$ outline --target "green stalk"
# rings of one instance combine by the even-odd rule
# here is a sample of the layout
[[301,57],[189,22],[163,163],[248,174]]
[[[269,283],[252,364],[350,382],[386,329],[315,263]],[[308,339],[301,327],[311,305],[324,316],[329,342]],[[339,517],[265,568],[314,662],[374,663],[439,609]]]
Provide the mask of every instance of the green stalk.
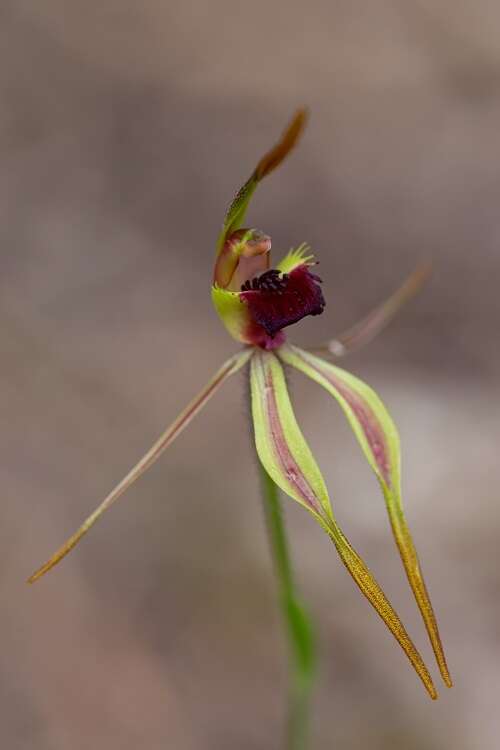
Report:
[[306,750],[308,745],[310,705],[311,693],[315,677],[316,653],[314,636],[309,616],[298,596],[293,577],[286,534],[279,497],[279,489],[258,461],[260,471],[269,542],[273,559],[278,586],[279,600],[289,648],[289,670],[290,678],[286,741],[286,750]]

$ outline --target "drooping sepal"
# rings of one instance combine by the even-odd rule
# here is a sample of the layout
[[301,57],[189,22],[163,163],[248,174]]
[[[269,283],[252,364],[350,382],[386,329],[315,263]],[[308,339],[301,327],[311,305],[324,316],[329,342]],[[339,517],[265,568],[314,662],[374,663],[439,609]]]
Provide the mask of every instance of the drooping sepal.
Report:
[[397,614],[368,568],[341,530],[333,514],[324,480],[297,423],[289,397],[283,370],[277,356],[270,352],[256,351],[251,360],[251,383],[252,413],[257,453],[262,464],[274,482],[287,494],[307,509],[331,538],[344,564],[361,591],[383,620],[404,651],[432,698],[437,696],[432,680],[426,667]]
[[109,494],[73,535],[28,579],[28,583],[33,583],[61,561],[78,543],[108,508],[117,501],[122,494],[143,474],[153,465],[164,451],[183,431],[228,378],[242,368],[246,363],[251,355],[251,351],[242,351],[230,358],[217,372],[200,392],[162,434],[149,450]]
[[304,438],[296,421],[289,396],[282,366],[276,356],[270,352],[255,352],[251,360],[251,385],[252,413],[257,453],[264,467],[275,483],[286,493],[306,508],[318,519],[328,520],[333,516],[327,490],[322,476],[310,449]]
[[368,462],[379,480],[385,500],[392,529],[408,579],[428,633],[443,680],[448,687],[452,684],[443,649],[436,619],[424,580],[415,547],[403,512],[400,484],[400,446],[398,433],[395,425],[381,400],[370,387],[351,374],[312,354],[296,347],[287,345],[280,348],[279,355],[283,361],[301,371],[326,389],[338,402],[347,418]]

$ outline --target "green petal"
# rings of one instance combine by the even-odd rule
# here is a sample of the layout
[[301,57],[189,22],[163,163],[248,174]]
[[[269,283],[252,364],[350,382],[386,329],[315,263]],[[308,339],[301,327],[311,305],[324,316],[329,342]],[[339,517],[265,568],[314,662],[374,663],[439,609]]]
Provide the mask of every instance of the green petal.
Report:
[[324,387],[336,400],[342,408],[361,447],[382,488],[393,532],[408,579],[426,627],[443,680],[448,687],[452,684],[447,666],[436,620],[420,567],[416,551],[403,511],[400,486],[400,450],[399,437],[395,425],[382,402],[370,387],[349,373],[297,347],[285,346],[280,349],[279,354],[283,361],[298,369]]
[[298,425],[291,405],[282,366],[276,356],[270,352],[256,351],[251,359],[251,382],[252,412],[257,453],[265,469],[274,481],[283,491],[302,505],[309,511],[331,538],[344,564],[363,593],[378,613],[403,649],[433,699],[437,696],[432,680],[424,663],[395,611],[364,562],[350,544],[334,518],[324,480]]
[[307,111],[303,108],[298,110],[290,122],[278,143],[261,158],[251,176],[239,190],[229,208],[224,221],[223,228],[218,240],[217,247],[219,253],[227,236],[241,227],[251,198],[259,182],[278,167],[294,147],[298,141],[305,127],[307,119]]
[[112,491],[71,537],[60,547],[48,561],[44,564],[28,579],[28,583],[33,583],[57,564],[70,552],[106,510],[144,473],[152,466],[163,452],[181,433],[230,375],[236,373],[249,359],[251,351],[244,351],[234,356],[227,361],[199,393],[164,432],[149,450]]

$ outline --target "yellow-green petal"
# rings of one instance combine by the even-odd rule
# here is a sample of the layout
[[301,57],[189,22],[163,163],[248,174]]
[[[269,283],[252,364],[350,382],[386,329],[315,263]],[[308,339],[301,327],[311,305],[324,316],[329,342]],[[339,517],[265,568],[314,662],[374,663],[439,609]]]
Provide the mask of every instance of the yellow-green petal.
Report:
[[452,683],[446,661],[436,619],[424,580],[414,544],[403,512],[400,484],[400,446],[398,433],[395,425],[381,400],[371,388],[353,375],[310,353],[293,346],[283,346],[278,352],[283,361],[301,371],[326,389],[335,399],[343,410],[368,462],[379,480],[385,500],[392,529],[408,579],[428,633],[442,677],[446,685],[450,687]]
[[257,453],[262,464],[275,483],[287,494],[307,509],[331,538],[344,564],[364,595],[370,602],[401,646],[432,698],[437,696],[432,680],[424,663],[394,609],[364,562],[353,548],[338,525],[332,511],[328,494],[322,475],[297,423],[289,397],[283,369],[276,355],[270,352],[256,351],[251,359],[251,384],[252,412]]

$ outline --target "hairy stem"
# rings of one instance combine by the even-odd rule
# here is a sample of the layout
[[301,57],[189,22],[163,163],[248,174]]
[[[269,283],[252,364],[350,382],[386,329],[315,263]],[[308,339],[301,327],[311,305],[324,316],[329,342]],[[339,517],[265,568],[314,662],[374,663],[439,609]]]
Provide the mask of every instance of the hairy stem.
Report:
[[308,745],[310,700],[315,674],[315,647],[314,636],[309,617],[297,594],[292,572],[288,545],[279,497],[279,489],[259,462],[264,505],[267,523],[269,542],[273,559],[278,586],[279,600],[289,648],[289,667],[290,679],[286,742],[286,750],[306,750]]

